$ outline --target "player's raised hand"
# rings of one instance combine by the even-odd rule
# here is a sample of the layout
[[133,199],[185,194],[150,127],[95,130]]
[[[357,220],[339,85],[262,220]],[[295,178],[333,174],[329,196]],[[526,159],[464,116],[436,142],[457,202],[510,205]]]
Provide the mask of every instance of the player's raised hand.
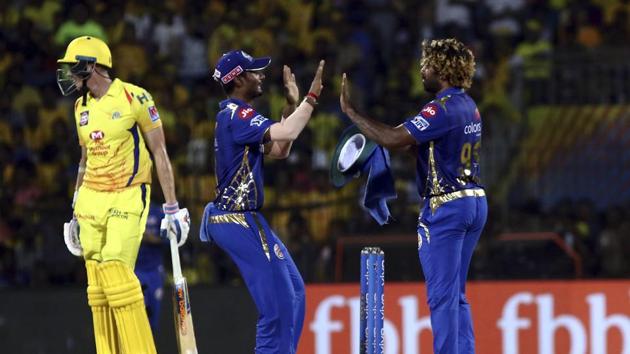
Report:
[[309,92],[317,96],[316,98],[318,98],[323,88],[322,80],[322,76],[325,63],[325,60],[320,60],[315,76],[312,82],[310,87]]
[[285,90],[285,96],[287,103],[291,105],[295,105],[299,98],[299,89],[296,83],[295,75],[292,73],[291,68],[284,64],[283,71],[283,78]]
[[350,101],[350,90],[349,86],[350,86],[346,73],[343,73],[342,78],[341,86],[340,103],[342,111],[347,114],[349,110],[353,109],[352,105]]

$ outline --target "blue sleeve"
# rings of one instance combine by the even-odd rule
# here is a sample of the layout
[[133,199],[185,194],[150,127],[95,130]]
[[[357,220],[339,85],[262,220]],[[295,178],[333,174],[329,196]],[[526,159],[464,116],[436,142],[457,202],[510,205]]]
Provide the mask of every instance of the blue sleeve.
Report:
[[236,110],[231,121],[231,131],[235,142],[242,145],[257,144],[262,143],[264,134],[266,131],[274,122],[259,114],[252,107],[239,107]]
[[449,124],[449,118],[442,106],[434,102],[430,102],[415,116],[408,119],[404,122],[404,126],[419,143],[424,143],[438,138],[446,134],[451,128],[451,124]]

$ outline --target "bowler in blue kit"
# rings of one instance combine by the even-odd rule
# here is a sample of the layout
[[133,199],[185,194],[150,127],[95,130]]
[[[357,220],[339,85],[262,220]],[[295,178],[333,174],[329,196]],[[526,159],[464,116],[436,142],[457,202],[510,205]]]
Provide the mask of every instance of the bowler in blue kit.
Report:
[[212,241],[228,254],[238,267],[259,313],[256,331],[255,354],[288,354],[296,352],[303,324],[305,311],[305,292],[302,277],[287,250],[260,212],[264,200],[263,189],[263,156],[287,158],[292,144],[309,120],[315,107],[322,88],[321,77],[324,63],[321,61],[309,92],[298,106],[299,90],[295,82],[295,77],[286,65],[283,69],[287,105],[279,122],[271,120],[258,113],[251,105],[254,99],[262,94],[262,84],[265,77],[263,71],[270,63],[270,58],[253,58],[242,50],[225,53],[218,61],[213,76],[220,83],[228,98],[221,102],[217,116],[214,142],[217,185],[217,198],[206,206],[201,226],[200,235],[202,241]]
[[367,117],[357,112],[349,101],[349,85],[344,73],[340,101],[344,112],[368,138],[389,149],[406,149],[416,156],[418,190],[423,199],[418,222],[418,252],[425,279],[433,333],[435,354],[466,354],[475,353],[475,347],[471,311],[465,295],[467,274],[473,252],[487,219],[487,200],[479,179],[480,169],[479,163],[482,129],[482,120],[475,103],[464,91],[471,85],[475,67],[474,57],[471,51],[455,38],[423,41],[420,70],[425,90],[435,95],[435,99],[424,106],[418,114],[396,127],[392,127]]

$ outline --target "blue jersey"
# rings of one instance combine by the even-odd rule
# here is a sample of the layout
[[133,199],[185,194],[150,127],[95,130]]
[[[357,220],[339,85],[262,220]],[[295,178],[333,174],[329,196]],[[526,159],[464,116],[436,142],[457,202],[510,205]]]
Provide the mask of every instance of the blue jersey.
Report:
[[214,202],[218,209],[228,211],[249,211],[258,210],[262,207],[264,199],[263,190],[263,142],[264,134],[274,122],[259,114],[249,105],[237,99],[231,98],[220,102],[220,111],[217,115],[214,146],[215,152],[215,173],[217,180],[217,196]]
[[418,115],[406,120],[404,126],[419,143],[417,162],[417,181],[419,194],[425,198],[445,194],[460,190],[481,187],[479,177],[480,172],[479,161],[479,156],[481,144],[482,121],[475,103],[461,88],[449,88],[438,94],[436,98],[424,106]]
[[[157,271],[163,262],[163,249],[164,243],[154,243],[142,242],[139,250],[135,268],[138,271]],[[151,205],[149,210],[149,214],[147,218],[145,233],[151,234],[157,237],[160,237],[160,226],[161,220],[164,216],[161,206]]]

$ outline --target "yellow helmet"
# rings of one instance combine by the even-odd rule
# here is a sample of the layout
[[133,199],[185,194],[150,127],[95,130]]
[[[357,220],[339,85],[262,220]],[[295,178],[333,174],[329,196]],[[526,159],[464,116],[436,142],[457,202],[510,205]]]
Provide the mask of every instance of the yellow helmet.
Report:
[[61,68],[57,70],[57,83],[64,97],[77,90],[77,85],[76,80],[88,80],[94,70],[94,65],[87,64],[97,64],[110,69],[112,68],[112,58],[110,50],[106,44],[101,40],[95,37],[89,36],[83,36],[75,39],[70,42],[63,58],[56,60],[60,64],[69,64],[70,68]]
[[70,42],[63,58],[57,60],[57,63],[64,64],[74,64],[80,61],[92,62],[110,69],[112,68],[112,57],[111,52],[106,43],[96,37],[88,36],[83,36],[75,39]]

